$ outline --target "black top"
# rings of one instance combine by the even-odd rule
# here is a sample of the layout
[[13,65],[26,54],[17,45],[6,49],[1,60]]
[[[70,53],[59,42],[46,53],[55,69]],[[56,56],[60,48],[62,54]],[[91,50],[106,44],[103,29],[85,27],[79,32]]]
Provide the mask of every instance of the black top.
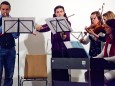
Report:
[[[4,48],[11,48],[15,46],[15,42],[14,38],[11,33],[6,33],[0,36],[0,46]],[[2,18],[0,18],[0,27],[2,24]]]
[[97,41],[99,40],[95,41],[90,35],[89,38],[91,40],[90,44],[89,55],[92,57],[94,57],[101,53],[101,41]]

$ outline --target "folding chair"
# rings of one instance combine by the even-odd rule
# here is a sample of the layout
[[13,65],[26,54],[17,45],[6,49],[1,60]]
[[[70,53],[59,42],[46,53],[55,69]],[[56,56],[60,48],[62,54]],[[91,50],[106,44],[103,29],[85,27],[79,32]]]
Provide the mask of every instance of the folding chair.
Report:
[[23,79],[21,76],[20,85],[23,86],[24,81],[46,81],[46,86],[47,86],[47,62],[46,55],[26,55],[25,62],[24,75]]

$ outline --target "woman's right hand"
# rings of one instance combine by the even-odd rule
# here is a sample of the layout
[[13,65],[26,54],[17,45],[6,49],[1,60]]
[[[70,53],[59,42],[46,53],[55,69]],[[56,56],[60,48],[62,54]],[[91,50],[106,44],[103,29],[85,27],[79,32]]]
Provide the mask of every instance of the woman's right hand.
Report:
[[35,26],[36,30],[41,31],[39,30],[43,29],[43,26],[41,25],[37,25]]
[[85,39],[84,41],[84,38],[82,38],[78,41],[80,41],[80,43],[84,43]]

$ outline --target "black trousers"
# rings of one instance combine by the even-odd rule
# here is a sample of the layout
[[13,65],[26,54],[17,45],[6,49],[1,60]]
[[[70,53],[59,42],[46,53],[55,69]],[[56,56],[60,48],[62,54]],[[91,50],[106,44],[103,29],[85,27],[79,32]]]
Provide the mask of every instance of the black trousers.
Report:
[[113,79],[107,83],[107,86],[115,86],[115,79]]
[[55,81],[69,81],[69,78],[68,69],[52,69],[52,80]]
[[[115,69],[115,64],[113,62],[109,62],[105,60],[102,58],[91,58],[90,61],[90,70],[86,72],[85,73],[85,80],[89,82],[90,84],[91,82],[91,86],[104,86],[104,69],[109,69],[110,70]],[[115,86],[115,83],[113,83],[113,80],[107,83],[108,85],[106,86]]]
[[102,70],[91,70],[86,72],[85,73],[85,80],[90,84],[92,85],[90,86],[104,86],[104,71]]
[[[54,81],[69,81],[69,78],[68,69],[52,69],[52,85]],[[60,50],[56,51],[53,50],[52,53],[52,58],[69,58],[69,55],[68,55],[66,50],[60,51],[62,50],[58,51]]]

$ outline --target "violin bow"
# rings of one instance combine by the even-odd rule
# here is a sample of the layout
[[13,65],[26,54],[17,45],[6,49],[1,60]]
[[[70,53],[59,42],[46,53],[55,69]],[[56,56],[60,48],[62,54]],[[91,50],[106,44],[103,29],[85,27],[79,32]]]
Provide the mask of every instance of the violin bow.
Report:
[[105,3],[102,4],[102,8],[101,15],[102,15]]

